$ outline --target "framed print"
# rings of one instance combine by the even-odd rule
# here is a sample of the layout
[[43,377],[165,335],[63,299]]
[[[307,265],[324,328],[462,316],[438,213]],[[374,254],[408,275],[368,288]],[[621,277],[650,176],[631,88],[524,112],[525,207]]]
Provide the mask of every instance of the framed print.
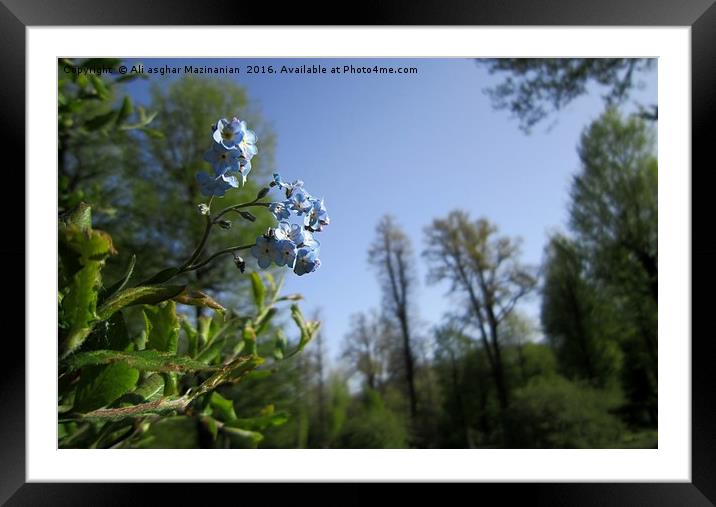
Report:
[[[693,325],[692,266],[699,266],[697,285],[711,282],[712,236],[693,234],[693,223],[707,223],[708,212],[693,212],[692,200],[709,185],[693,185],[692,161],[705,166],[713,108],[716,8],[707,0],[673,6],[635,1],[604,4],[464,3],[458,6],[377,4],[370,21],[362,8],[350,25],[333,20],[322,27],[288,10],[251,6],[237,18],[187,4],[102,6],[81,2],[3,2],[0,13],[5,61],[3,142],[25,162],[24,205],[8,206],[7,239],[2,251],[9,275],[25,270],[25,343],[7,333],[2,389],[2,499],[14,504],[132,501],[138,487],[114,482],[465,482],[513,498],[517,491],[548,505],[590,503],[708,505],[715,499],[711,344]],[[8,276],[5,307],[11,321],[20,283]],[[170,496],[183,499],[184,489],[173,483]],[[10,169],[11,195],[20,195]],[[289,19],[314,26],[283,26]]]

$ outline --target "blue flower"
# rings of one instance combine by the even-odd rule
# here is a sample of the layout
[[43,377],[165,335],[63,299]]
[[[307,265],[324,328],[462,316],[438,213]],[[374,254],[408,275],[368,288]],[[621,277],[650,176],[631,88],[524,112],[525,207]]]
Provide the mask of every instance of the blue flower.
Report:
[[278,173],[274,173],[273,176],[273,181],[272,186],[277,186],[280,188],[285,188],[286,184],[281,178],[280,174]]
[[312,206],[304,218],[304,226],[313,232],[319,232],[323,230],[323,227],[330,223],[330,219],[327,213],[323,199],[312,199]]
[[204,155],[203,159],[211,164],[215,172],[216,176],[222,175],[228,172],[239,172],[242,164],[246,165],[249,161],[244,159],[239,149],[228,149],[219,143],[214,143],[212,147]]
[[304,239],[303,246],[311,249],[318,253],[320,248],[320,242],[314,238],[312,234],[308,231],[304,231]]
[[299,216],[309,211],[313,205],[311,195],[300,187],[293,188],[290,197],[285,202],[286,206],[290,209],[296,212]]
[[294,190],[303,186],[303,180],[296,180],[292,183],[288,183],[283,181],[278,173],[274,173],[273,176],[274,181],[273,184],[281,189],[285,191],[286,197],[287,199],[290,198]]
[[318,252],[320,245],[318,241],[314,239],[312,233],[297,224],[292,224],[290,232],[288,236],[290,240],[294,242],[299,248],[304,246]]
[[228,189],[232,188],[231,182],[226,181],[223,176],[213,177],[204,172],[200,172],[195,176],[200,186],[201,192],[204,196],[215,196],[222,197]]
[[241,184],[242,186],[246,183],[247,177],[251,170],[251,162],[247,159],[242,157],[240,158],[241,164],[239,170],[239,174],[241,177]]
[[278,240],[273,243],[273,250],[272,250],[274,262],[279,266],[287,265],[289,268],[293,268],[297,253],[296,246],[293,242],[287,239],[282,240]]
[[[243,138],[245,127],[245,122],[242,122],[236,118],[231,119],[233,120],[220,119],[217,124],[213,134],[214,141],[227,149],[237,149]],[[242,123],[244,124],[242,129]]]
[[241,140],[238,144],[240,149],[242,152],[244,157],[249,160],[258,153],[258,149],[256,145],[257,138],[254,132],[246,127],[246,121],[240,121],[239,126],[242,136]]
[[298,249],[295,262],[294,271],[299,276],[304,274],[313,272],[320,266],[320,262],[317,251],[307,247],[303,247]]
[[256,244],[251,249],[251,253],[257,260],[260,267],[264,269],[269,267],[271,263],[275,246],[274,244],[277,242],[274,238],[268,238],[264,236],[260,236],[256,241]]
[[271,230],[270,233],[278,240],[285,240],[290,239],[291,232],[293,225],[286,221],[280,221],[277,227]]
[[283,202],[273,202],[268,205],[269,210],[273,213],[277,220],[281,221],[282,220],[286,220],[290,218],[290,212],[285,203]]

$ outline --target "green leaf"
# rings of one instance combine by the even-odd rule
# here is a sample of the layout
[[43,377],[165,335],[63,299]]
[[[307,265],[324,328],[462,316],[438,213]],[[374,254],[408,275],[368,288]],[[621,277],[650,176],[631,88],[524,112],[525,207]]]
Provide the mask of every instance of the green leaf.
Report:
[[85,124],[86,128],[92,131],[96,131],[108,125],[117,115],[117,111],[112,110],[106,113],[98,115],[88,120]]
[[226,339],[224,338],[212,341],[212,343],[205,348],[196,356],[196,360],[204,364],[210,364],[219,357],[226,343]]
[[77,389],[74,405],[74,410],[80,412],[88,412],[110,404],[124,394],[130,391],[135,385],[139,377],[139,371],[122,362],[104,366],[97,366],[89,367],[83,370]]
[[174,416],[172,417],[167,417],[151,425],[149,430],[145,433],[142,439],[136,446],[138,448],[152,448],[156,449],[179,448],[200,448],[197,421],[190,417],[184,416]]
[[58,226],[58,245],[60,256],[60,290],[64,293],[60,307],[60,321],[63,328],[67,329],[66,336],[61,345],[60,357],[65,357],[77,349],[90,334],[96,321],[104,319],[97,313],[98,293],[101,287],[101,270],[107,256],[116,252],[113,247],[111,237],[105,232],[91,229],[91,208],[82,202],[73,210],[62,217]]
[[261,311],[264,306],[265,292],[266,290],[260,276],[255,272],[250,273],[254,302],[258,310]]
[[118,127],[132,114],[133,110],[132,100],[129,96],[125,96],[122,103],[121,107],[118,113],[116,123]]
[[163,373],[164,385],[163,396],[167,397],[170,396],[174,396],[179,394],[179,381],[177,373]]
[[165,282],[170,279],[179,272],[179,268],[175,267],[171,267],[173,268],[168,268],[161,271],[149,279],[139,284],[140,285],[154,285],[159,284]]
[[292,317],[299,329],[301,334],[298,346],[288,357],[290,357],[302,351],[315,335],[320,327],[320,321],[306,321],[298,305],[295,304],[291,306],[291,311]]
[[85,341],[82,346],[82,350],[89,350],[108,349],[114,351],[127,351],[133,346],[128,332],[123,314],[120,311],[111,316],[108,320],[95,324],[92,333]]
[[255,324],[256,328],[254,333],[258,336],[260,336],[277,313],[277,308],[269,308],[260,315]]
[[208,315],[201,315],[198,320],[198,335],[200,343],[202,347],[209,345],[210,339],[214,337],[210,333],[211,323],[213,319]]
[[210,395],[210,405],[213,414],[217,415],[220,420],[226,423],[237,419],[234,409],[233,402],[230,400],[225,398],[215,391]]
[[91,216],[91,207],[85,203],[80,203],[77,207],[66,213],[61,218],[61,227],[68,228],[77,228],[78,230],[85,231],[90,230],[92,225]]
[[109,91],[106,86],[102,79],[98,75],[92,74],[88,74],[88,78],[94,89],[98,97],[103,100],[109,97]]
[[283,334],[279,332],[274,343],[273,357],[277,360],[283,360],[287,344],[286,338]]
[[204,424],[211,435],[215,442],[218,436],[219,424],[214,418],[207,416],[203,416],[200,421]]
[[81,202],[74,210],[62,216],[58,226],[58,244],[62,269],[66,276],[70,276],[91,261],[103,262],[110,254],[116,253],[110,236],[105,232],[91,229],[91,207]]
[[245,448],[256,448],[263,439],[263,435],[259,433],[229,426],[223,426],[222,431],[226,433],[230,438],[232,447]]
[[134,267],[136,262],[136,256],[134,253],[131,258],[128,266],[123,276],[114,284],[108,288],[103,291],[101,298],[104,299],[111,296],[124,288],[128,282],[133,272]]
[[164,380],[162,376],[156,373],[148,376],[132,393],[142,398],[144,402],[148,402],[155,401],[161,398],[164,388]]
[[263,370],[256,370],[249,373],[245,375],[244,379],[258,380],[262,380],[274,374],[276,370],[265,369]]
[[147,115],[145,109],[141,107],[138,107],[137,110],[139,114],[139,118],[138,121],[132,124],[125,124],[120,127],[123,130],[127,130],[138,129],[146,126],[153,121],[157,114],[157,112],[154,112]]
[[211,371],[216,371],[219,367],[213,367],[184,356],[177,356],[171,353],[152,350],[131,351],[127,352],[112,350],[93,350],[93,351],[77,353],[68,358],[64,363],[70,372],[87,366],[102,365],[107,365],[121,362],[142,371],[165,372],[165,373],[180,372]]
[[67,289],[67,294],[63,297],[61,309],[63,321],[69,324],[67,336],[62,346],[61,356],[64,357],[78,348],[89,335],[97,318],[96,308],[100,278],[100,264],[96,262],[91,262],[74,274]]
[[178,411],[184,411],[191,399],[184,397],[177,398],[175,397],[168,398],[163,396],[151,402],[135,404],[128,406],[122,406],[114,408],[104,408],[92,411],[81,415],[81,420],[96,421],[116,421],[131,418],[142,417],[152,414],[169,414]]
[[252,325],[251,321],[247,321],[243,329],[242,337],[245,344],[245,348],[247,353],[252,355],[257,353],[257,345],[256,334],[255,330]]
[[186,286],[182,285],[169,285],[165,286],[140,286],[122,290],[105,301],[100,307],[97,312],[100,319],[106,319],[117,311],[125,307],[139,304],[154,305],[171,299],[184,291]]
[[289,419],[287,411],[278,411],[252,418],[238,418],[227,424],[228,426],[237,427],[249,430],[262,431],[270,427],[275,427],[285,424]]
[[187,343],[187,354],[191,357],[196,357],[198,353],[198,334],[197,330],[192,327],[187,318],[180,318],[180,325],[185,334]]
[[145,327],[147,334],[147,339],[146,348],[160,351],[176,353],[179,333],[179,322],[176,313],[176,305],[174,301],[168,301],[160,305],[154,306],[145,306],[144,311],[145,323]]

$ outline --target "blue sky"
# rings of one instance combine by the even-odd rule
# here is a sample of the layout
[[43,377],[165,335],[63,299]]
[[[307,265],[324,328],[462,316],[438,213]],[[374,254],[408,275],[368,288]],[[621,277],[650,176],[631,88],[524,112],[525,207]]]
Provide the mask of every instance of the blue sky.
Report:
[[[470,59],[393,59],[143,60],[146,65],[240,65],[241,74],[227,77],[246,87],[251,104],[259,109],[277,133],[276,166],[286,180],[303,179],[311,194],[324,197],[332,223],[320,236],[322,267],[310,276],[286,276],[285,291],[303,293],[306,314],[320,308],[330,355],[337,356],[352,313],[378,307],[381,297],[375,274],[367,264],[367,249],[374,238],[374,227],[383,214],[392,213],[412,240],[417,254],[424,248],[422,228],[456,208],[466,209],[474,218],[485,216],[497,224],[503,234],[522,237],[523,261],[539,265],[549,232],[565,229],[570,179],[580,167],[576,151],[580,133],[604,108],[597,89],[572,103],[563,111],[539,124],[531,135],[525,135],[507,111],[494,111],[483,89],[497,80]],[[288,74],[245,74],[247,65],[322,65],[327,67],[348,65],[417,66],[418,74],[375,75]],[[443,285],[429,286],[425,283],[426,266],[418,254],[416,265],[420,285],[416,302],[426,333],[456,304]],[[644,87],[633,94],[635,100],[648,105],[657,102],[656,69],[643,77]],[[128,90],[138,103],[145,102],[151,81],[176,79],[172,76],[133,82]],[[539,300],[535,297],[521,305],[520,310],[538,320]]]

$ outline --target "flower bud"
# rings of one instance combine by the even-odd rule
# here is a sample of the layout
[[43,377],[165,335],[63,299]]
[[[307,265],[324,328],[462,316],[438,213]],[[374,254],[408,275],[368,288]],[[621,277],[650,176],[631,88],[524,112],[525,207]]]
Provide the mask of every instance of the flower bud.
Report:
[[256,217],[252,214],[250,212],[244,211],[239,211],[239,213],[243,218],[252,222],[256,221]]
[[[266,188],[262,188],[258,193],[256,198],[257,200],[262,198],[266,196],[270,190],[270,187],[264,187]],[[274,183],[270,184],[273,185]]]
[[227,230],[231,228],[232,224],[230,221],[226,220],[220,220],[218,223],[219,226],[223,229]]
[[209,206],[203,203],[202,203],[198,205],[198,208],[201,215],[208,215],[210,211],[210,210]]
[[246,266],[245,262],[243,258],[239,256],[235,256],[234,259],[235,264],[238,269],[239,269],[241,273],[244,273],[245,271]]

